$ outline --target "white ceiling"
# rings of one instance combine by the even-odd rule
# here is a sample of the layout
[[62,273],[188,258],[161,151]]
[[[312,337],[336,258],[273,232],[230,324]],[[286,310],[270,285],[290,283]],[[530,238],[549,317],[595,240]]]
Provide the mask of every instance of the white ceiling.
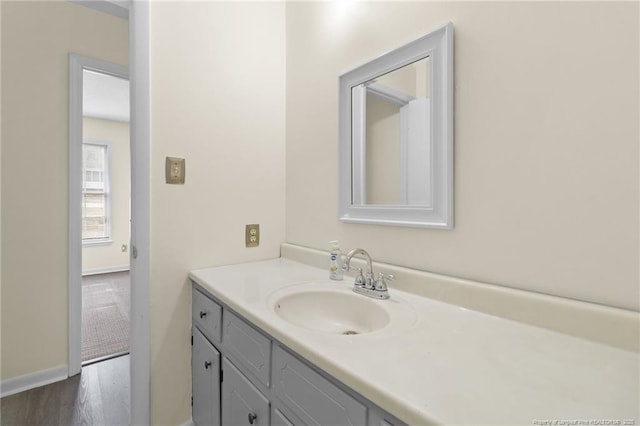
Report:
[[91,71],[83,70],[83,116],[120,121],[129,121],[129,80]]

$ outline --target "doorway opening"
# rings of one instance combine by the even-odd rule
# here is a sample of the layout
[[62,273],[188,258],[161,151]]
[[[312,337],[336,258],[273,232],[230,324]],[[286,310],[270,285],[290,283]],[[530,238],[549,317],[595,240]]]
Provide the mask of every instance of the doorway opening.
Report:
[[128,353],[130,338],[130,290],[129,267],[131,163],[130,156],[130,112],[128,71],[126,67],[87,57],[70,54],[70,129],[69,208],[70,232],[69,255],[69,310],[69,377],[79,373],[81,366]]
[[82,102],[82,179],[81,196],[82,216],[81,220],[82,240],[82,335],[81,340],[82,364],[86,365],[129,353],[130,305],[129,251],[130,231],[130,152],[129,85],[128,79],[102,72],[85,68],[82,72],[83,87]]

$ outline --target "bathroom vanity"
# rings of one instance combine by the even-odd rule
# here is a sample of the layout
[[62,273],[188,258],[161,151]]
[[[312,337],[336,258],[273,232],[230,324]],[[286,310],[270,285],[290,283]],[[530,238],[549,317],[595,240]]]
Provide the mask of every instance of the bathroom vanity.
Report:
[[533,424],[537,421],[572,419],[614,419],[638,422],[638,352],[495,316],[440,301],[395,287],[389,288],[390,300],[373,300],[352,292],[352,279],[330,283],[326,270],[284,258],[271,260],[197,270],[190,273],[193,284],[193,336],[192,341],[193,419],[196,424],[306,425],[499,424]]
[[210,425],[214,424],[233,425],[243,424],[268,425],[317,424],[324,425],[397,425],[404,424],[343,385],[237,314],[230,308],[211,296],[202,286],[194,282],[193,295],[192,364],[193,386],[193,421],[198,425]]

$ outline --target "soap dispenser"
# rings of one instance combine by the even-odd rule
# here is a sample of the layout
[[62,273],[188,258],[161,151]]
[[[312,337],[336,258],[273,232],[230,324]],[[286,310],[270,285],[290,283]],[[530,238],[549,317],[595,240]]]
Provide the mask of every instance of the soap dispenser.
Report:
[[341,265],[341,254],[338,240],[334,240],[329,242],[330,248],[330,264],[329,262],[330,271],[329,278],[332,280],[343,280],[343,275]]

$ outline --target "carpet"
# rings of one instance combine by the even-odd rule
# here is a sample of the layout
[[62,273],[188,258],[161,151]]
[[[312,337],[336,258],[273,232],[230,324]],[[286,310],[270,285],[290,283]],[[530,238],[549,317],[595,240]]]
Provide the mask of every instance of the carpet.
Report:
[[94,275],[83,277],[82,288],[82,362],[119,354],[129,352],[129,334],[130,322],[129,318],[130,302],[129,272],[119,272],[115,273]]

